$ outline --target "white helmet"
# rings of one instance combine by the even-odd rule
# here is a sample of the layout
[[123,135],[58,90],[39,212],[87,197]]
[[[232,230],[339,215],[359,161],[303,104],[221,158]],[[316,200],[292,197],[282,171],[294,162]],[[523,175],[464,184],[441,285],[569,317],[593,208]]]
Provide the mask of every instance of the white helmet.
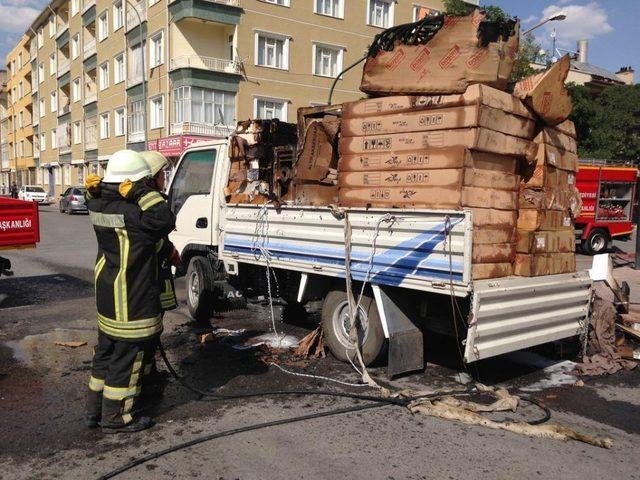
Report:
[[143,151],[145,152],[140,152],[140,154],[149,166],[152,176],[154,176],[164,168],[168,165],[168,161],[166,157],[159,152],[155,151]]
[[141,155],[135,151],[124,149],[113,154],[108,162],[103,182],[108,183],[120,183],[126,180],[134,182],[143,178],[151,175],[150,169],[147,163]]

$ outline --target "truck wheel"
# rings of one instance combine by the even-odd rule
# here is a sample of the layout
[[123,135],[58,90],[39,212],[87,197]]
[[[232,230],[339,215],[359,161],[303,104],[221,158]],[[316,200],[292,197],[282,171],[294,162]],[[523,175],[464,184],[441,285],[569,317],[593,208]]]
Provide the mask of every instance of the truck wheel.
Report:
[[190,260],[187,271],[186,277],[187,303],[190,314],[195,321],[205,321],[209,319],[213,312],[213,306],[214,296],[213,287],[214,285],[212,268],[207,259],[203,257],[195,256]]
[[582,241],[581,245],[584,252],[589,255],[593,255],[602,253],[608,249],[608,245],[609,241],[608,235],[605,230],[599,229],[593,229],[589,234],[586,239]]
[[[321,314],[321,321],[326,343],[332,354],[341,361],[354,360],[356,356],[354,347],[349,338],[349,310],[346,290],[334,290],[329,292],[324,301]],[[359,335],[363,358],[365,365],[370,365],[381,357],[386,345],[384,333],[376,304],[373,298],[367,295],[363,295],[359,310],[359,316],[361,320],[361,327],[359,331]]]

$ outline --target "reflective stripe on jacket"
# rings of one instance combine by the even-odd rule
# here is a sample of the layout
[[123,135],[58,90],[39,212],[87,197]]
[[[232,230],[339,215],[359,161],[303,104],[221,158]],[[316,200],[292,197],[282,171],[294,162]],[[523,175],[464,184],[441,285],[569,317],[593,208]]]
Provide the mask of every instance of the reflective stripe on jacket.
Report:
[[175,227],[175,218],[161,195],[142,186],[134,188],[134,193],[125,200],[118,191],[117,185],[102,184],[100,197],[87,199],[87,204],[98,242],[98,254],[95,269],[95,285],[99,328],[110,337],[126,340],[142,340],[157,334],[162,330],[160,293],[158,273],[158,259],[155,245]]

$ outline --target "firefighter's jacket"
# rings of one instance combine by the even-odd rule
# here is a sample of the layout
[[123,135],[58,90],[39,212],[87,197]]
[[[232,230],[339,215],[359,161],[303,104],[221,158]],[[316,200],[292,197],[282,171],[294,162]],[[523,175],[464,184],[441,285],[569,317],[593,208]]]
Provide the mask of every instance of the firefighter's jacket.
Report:
[[124,200],[116,185],[102,183],[99,197],[87,196],[87,203],[91,220],[98,240],[98,253],[95,268],[96,303],[100,330],[112,338],[123,340],[143,340],[160,333],[162,329],[160,297],[158,274],[158,259],[156,249],[158,242],[175,228],[175,219],[163,197],[140,182],[133,186]]
[[163,311],[175,309],[178,306],[175,292],[172,269],[172,258],[175,248],[168,238],[166,237],[159,241],[156,247],[159,269],[158,268],[160,292],[160,304]]

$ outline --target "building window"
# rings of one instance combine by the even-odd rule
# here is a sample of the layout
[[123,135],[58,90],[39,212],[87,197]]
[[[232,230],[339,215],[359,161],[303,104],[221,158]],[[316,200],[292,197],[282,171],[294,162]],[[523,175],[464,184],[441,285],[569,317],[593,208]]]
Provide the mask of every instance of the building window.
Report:
[[120,108],[115,110],[114,115],[114,135],[116,137],[125,135],[126,129],[126,113],[124,108]]
[[265,3],[269,3],[277,5],[286,6],[290,6],[290,0],[261,0],[265,2]]
[[43,34],[43,27],[41,27],[37,32],[37,42],[38,48],[42,48],[43,46],[44,41]]
[[413,22],[418,21],[423,19],[428,16],[438,15],[440,13],[438,10],[418,5],[414,5],[413,10]]
[[43,83],[45,75],[45,70],[44,63],[41,62],[38,66],[38,81],[39,83]]
[[73,143],[76,144],[80,144],[82,141],[82,130],[81,123],[82,122],[78,121],[73,124]]
[[22,69],[23,65],[22,51],[18,55],[18,70]]
[[51,76],[55,75],[57,70],[56,54],[55,52],[50,54],[50,74]]
[[368,24],[374,26],[384,28],[390,28],[393,24],[393,4],[392,0],[368,0]]
[[160,32],[151,37],[150,48],[150,69],[160,65],[164,63],[163,50],[163,32]]
[[71,166],[69,165],[63,165],[62,170],[63,168],[64,185],[68,185],[67,186],[71,184],[71,177],[70,173]]
[[73,102],[78,102],[81,98],[81,85],[80,78],[76,78],[73,82],[72,87],[72,98]]
[[105,62],[99,66],[99,87],[101,91],[109,87],[109,63]]
[[276,118],[283,121],[287,121],[287,102],[284,100],[277,99],[255,98],[254,103],[254,117],[260,119],[271,119]]
[[72,60],[77,58],[79,56],[80,46],[80,37],[79,33],[76,33],[72,38],[71,46]]
[[56,35],[56,19],[54,15],[50,15],[48,19],[49,35],[50,39],[51,38]]
[[235,93],[216,90],[185,86],[174,89],[174,105],[173,114],[175,123],[190,122],[197,122],[215,125],[233,125],[235,122]]
[[79,12],[80,8],[80,0],[71,0],[71,15],[74,16]]
[[335,78],[342,70],[343,62],[343,55],[344,49],[340,47],[318,44],[313,44],[313,51],[314,65],[313,74],[316,75]]
[[109,138],[109,112],[107,112],[100,115],[100,123],[99,127],[100,131],[100,139],[105,139]]
[[44,98],[41,98],[39,102],[39,114],[40,118],[43,118],[45,116],[46,112],[46,102]]
[[77,184],[80,185],[84,185],[85,181],[85,166],[83,165],[78,165],[77,168]]
[[137,101],[132,101],[130,105],[129,112],[129,134],[138,134],[144,132],[145,128],[144,121],[144,101],[141,100]]
[[128,77],[129,75],[128,82],[129,84],[133,84],[142,81],[143,76],[142,63],[142,49],[139,43],[138,45],[132,46],[127,56],[128,65],[127,69]]
[[107,38],[108,34],[108,12],[104,10],[98,18],[98,41],[102,41]]
[[18,85],[18,97],[19,99],[23,97],[24,91],[23,87],[23,83],[21,80]]
[[256,65],[282,69],[288,69],[288,60],[289,38],[283,36],[265,33],[257,33],[255,49]]
[[57,143],[56,130],[52,130],[51,133],[51,148],[55,150],[56,148],[57,150]]
[[18,124],[19,128],[23,128],[24,124],[24,120],[23,111],[20,111],[18,117]]
[[149,0],[149,6],[152,6],[158,3],[161,0]]
[[41,133],[40,136],[40,147],[41,151],[45,151],[46,149],[46,135],[45,133]]
[[315,0],[315,13],[340,18],[344,18],[344,0]]
[[124,52],[114,57],[114,84],[117,84],[125,80],[125,65]]
[[[56,185],[61,185],[61,168],[59,167],[53,167],[54,175],[54,180]],[[53,147],[51,148],[55,148],[57,147]]]
[[50,111],[53,112],[57,112],[58,103],[57,100],[57,92],[55,91],[50,93]]
[[159,96],[151,99],[150,102],[150,117],[151,129],[160,128],[164,127],[164,95]]
[[113,31],[115,31],[122,27],[124,22],[124,16],[123,5],[122,0],[118,0],[113,5]]

